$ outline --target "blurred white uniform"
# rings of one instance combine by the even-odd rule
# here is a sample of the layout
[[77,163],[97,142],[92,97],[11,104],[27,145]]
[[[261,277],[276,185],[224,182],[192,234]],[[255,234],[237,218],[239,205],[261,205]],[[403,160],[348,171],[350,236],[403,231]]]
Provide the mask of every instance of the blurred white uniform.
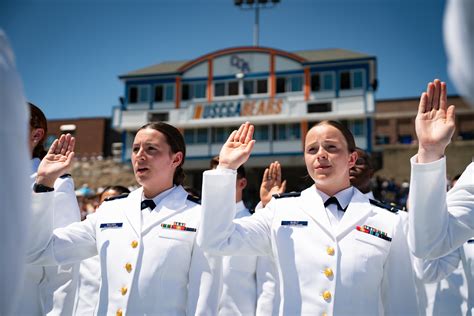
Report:
[[[198,242],[205,250],[214,254],[229,255],[273,255],[277,266],[280,284],[280,315],[373,315],[418,315],[413,270],[401,220],[397,215],[371,204],[367,198],[355,188],[351,192],[348,207],[337,226],[332,226],[321,197],[314,186],[302,192],[301,196],[273,199],[267,206],[250,217],[234,220],[235,199],[235,171],[218,169],[204,172],[203,185],[203,212]],[[360,231],[365,225],[381,232],[379,236]]]
[[[273,311],[276,287],[274,276],[275,272],[273,262],[271,256],[240,256],[227,256],[223,258],[223,285],[222,294],[219,305],[219,315],[255,315],[257,311],[262,315],[271,315]],[[252,215],[245,206],[242,200],[236,204],[236,214],[235,218],[240,218]]]
[[127,197],[106,202],[101,205],[96,213],[90,215],[83,221],[52,231],[51,192],[35,194],[32,198],[36,205],[33,218],[39,224],[34,227],[35,239],[31,241],[31,247],[28,254],[28,260],[41,264],[60,264],[76,262],[99,254],[101,267],[101,284],[98,304],[94,313],[101,315],[107,314],[128,315],[212,315],[216,315],[221,286],[222,258],[208,258],[194,242],[200,219],[200,206],[187,199],[188,193],[179,185],[155,197],[156,208],[151,212],[147,209],[141,210],[140,206],[143,194],[142,188],[132,191]]
[[27,238],[25,230],[20,228],[28,227],[29,223],[31,210],[30,197],[31,188],[29,179],[30,169],[28,145],[28,111],[21,81],[15,67],[14,55],[4,32],[0,28],[0,147],[3,151],[0,155],[0,199],[1,203],[0,238],[2,242],[2,254],[0,258],[0,315],[11,315],[19,298],[19,293],[24,277],[24,252]]
[[445,256],[433,260],[415,259],[416,265],[416,272],[419,277],[425,284],[427,300],[425,308],[427,315],[474,315],[474,239],[471,239],[459,248]]
[[[21,293],[22,301],[15,312],[19,315],[71,315],[73,310],[78,278],[78,264],[70,264],[58,266],[44,266],[28,264],[25,267],[25,278]],[[54,228],[64,227],[72,223],[80,221],[80,212],[74,190],[74,183],[72,177],[64,177],[56,180],[54,186]],[[33,169],[35,172],[40,162],[38,158],[32,159]],[[32,186],[36,179],[36,172],[30,177]]]

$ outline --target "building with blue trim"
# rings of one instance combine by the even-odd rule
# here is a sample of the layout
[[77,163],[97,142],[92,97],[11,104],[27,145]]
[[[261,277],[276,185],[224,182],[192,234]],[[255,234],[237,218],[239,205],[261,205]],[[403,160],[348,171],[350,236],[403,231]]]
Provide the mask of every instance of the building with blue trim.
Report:
[[351,129],[355,137],[357,146],[372,151],[373,116],[375,109],[375,91],[377,87],[377,62],[375,56],[342,49],[311,50],[291,52],[270,48],[250,46],[229,48],[213,52],[189,61],[165,62],[124,74],[119,77],[124,83],[125,89],[123,105],[114,108],[112,120],[114,128],[122,133],[123,151],[122,156],[124,161],[129,160],[132,141],[138,128],[151,121],[165,121],[179,128],[183,133],[187,146],[186,169],[189,177],[193,178],[193,172],[199,173],[208,167],[209,159],[217,154],[230,132],[247,120],[256,126],[255,134],[256,144],[247,168],[264,169],[271,161],[278,160],[290,174],[306,174],[302,157],[304,137],[309,128],[321,120],[330,119],[340,120]]

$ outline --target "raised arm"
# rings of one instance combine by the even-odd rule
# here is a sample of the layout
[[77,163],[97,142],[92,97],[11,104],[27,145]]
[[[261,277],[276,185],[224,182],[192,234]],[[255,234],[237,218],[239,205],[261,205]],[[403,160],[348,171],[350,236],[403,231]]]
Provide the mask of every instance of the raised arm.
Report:
[[74,154],[75,138],[69,134],[63,135],[60,138],[55,140],[48,151],[48,152],[39,165],[37,174],[36,183],[52,188],[57,178],[66,173],[72,165]]
[[276,161],[270,164],[268,168],[266,168],[263,175],[262,182],[260,188],[260,200],[263,208],[269,203],[271,199],[274,194],[280,194],[285,192],[286,188],[286,180],[282,181],[282,174],[280,162]]
[[455,128],[455,105],[447,106],[447,93],[446,84],[437,79],[428,84],[427,90],[421,96],[415,123],[416,132],[419,145],[417,161],[420,163],[429,163],[441,159],[444,155],[445,150],[452,138]]
[[219,155],[219,167],[223,168],[236,170],[239,166],[245,163],[248,159],[255,144],[255,140],[253,140],[254,126],[247,122],[242,124],[238,130],[234,130],[231,134],[222,148]]

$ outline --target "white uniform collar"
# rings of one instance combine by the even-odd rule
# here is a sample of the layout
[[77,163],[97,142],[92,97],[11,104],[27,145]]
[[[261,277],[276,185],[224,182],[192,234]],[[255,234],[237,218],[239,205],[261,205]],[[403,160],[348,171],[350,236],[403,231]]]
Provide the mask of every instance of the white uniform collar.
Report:
[[[335,194],[334,197],[336,197],[339,203],[343,209],[347,209],[347,207],[349,204],[352,198],[354,191],[353,186],[351,186]],[[324,203],[329,197],[330,199],[330,196],[321,191],[317,189],[318,194],[320,195]]]
[[[177,186],[176,185],[172,185],[174,186],[167,190],[162,192],[156,196],[151,199],[156,203],[154,204],[158,206],[160,202],[162,202],[173,190],[177,188]],[[144,194],[142,191],[142,201],[146,199],[144,196]]]

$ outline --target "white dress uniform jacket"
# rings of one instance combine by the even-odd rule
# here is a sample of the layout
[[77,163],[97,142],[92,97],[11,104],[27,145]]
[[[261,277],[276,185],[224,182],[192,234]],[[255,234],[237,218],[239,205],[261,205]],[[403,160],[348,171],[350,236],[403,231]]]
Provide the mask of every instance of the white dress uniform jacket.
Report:
[[433,260],[415,259],[416,265],[416,270],[418,277],[426,283],[425,285],[427,298],[427,303],[425,307],[426,315],[474,315],[474,239],[471,239],[459,248],[445,256]]
[[446,164],[445,157],[437,161],[425,164],[416,163],[416,155],[411,160],[411,176],[409,200],[410,207],[413,211],[409,212],[409,246],[416,257],[430,259],[435,259],[445,255],[455,250],[474,236],[474,163],[469,164],[453,188],[446,193]]
[[[254,256],[240,256],[227,256],[223,258],[223,285],[222,294],[219,305],[219,315],[255,315],[257,310],[263,315],[271,315],[273,308],[275,293],[274,267],[271,257],[267,256],[260,257]],[[241,200],[236,204],[237,212],[235,218],[240,218],[252,215]]]
[[[336,230],[331,226],[321,198],[314,186],[302,192],[301,196],[273,199],[264,209],[257,212],[252,216],[233,221],[235,203],[230,203],[235,197],[235,171],[218,169],[205,172],[203,182],[203,214],[198,241],[205,250],[215,254],[264,255],[273,254],[279,274],[281,301],[279,311],[280,315],[375,315],[418,315],[414,281],[414,276],[402,223],[397,215],[373,205],[369,201],[362,193],[355,189],[352,199]],[[386,234],[384,239],[368,233],[361,232],[357,228],[365,225]]]
[[[70,264],[58,266],[44,266],[28,264],[25,267],[25,278],[21,293],[22,301],[15,312],[19,315],[72,315],[78,279],[78,264]],[[74,222],[80,222],[80,212],[76,196],[74,190],[74,183],[72,177],[64,177],[56,180],[54,186],[54,228],[64,227]],[[40,161],[36,158],[32,160],[33,166],[33,170],[36,171]],[[32,186],[36,177],[36,172],[30,178]]]
[[200,218],[200,206],[188,200],[187,193],[180,185],[156,206],[157,216],[148,222],[143,222],[140,206],[143,192],[142,188],[135,190],[125,198],[109,201],[102,204],[97,212],[88,216],[84,221],[70,225],[66,228],[56,229],[53,234],[51,229],[52,215],[48,209],[50,202],[49,193],[34,194],[33,198],[36,204],[34,211],[34,219],[37,224],[34,228],[35,238],[28,253],[28,260],[40,264],[60,264],[80,261],[99,253],[101,268],[101,286],[96,314],[139,315],[199,315],[203,314],[216,315],[221,282],[222,264],[221,258],[207,258],[194,241]]
[[2,243],[2,254],[0,258],[0,315],[11,315],[19,298],[19,293],[24,277],[24,252],[27,241],[25,231],[20,227],[27,227],[31,211],[30,196],[31,188],[29,182],[30,168],[27,137],[28,125],[28,111],[26,101],[23,95],[23,87],[15,66],[14,55],[4,32],[0,28],[0,147],[3,151],[0,155],[0,198],[1,204],[0,239]]

